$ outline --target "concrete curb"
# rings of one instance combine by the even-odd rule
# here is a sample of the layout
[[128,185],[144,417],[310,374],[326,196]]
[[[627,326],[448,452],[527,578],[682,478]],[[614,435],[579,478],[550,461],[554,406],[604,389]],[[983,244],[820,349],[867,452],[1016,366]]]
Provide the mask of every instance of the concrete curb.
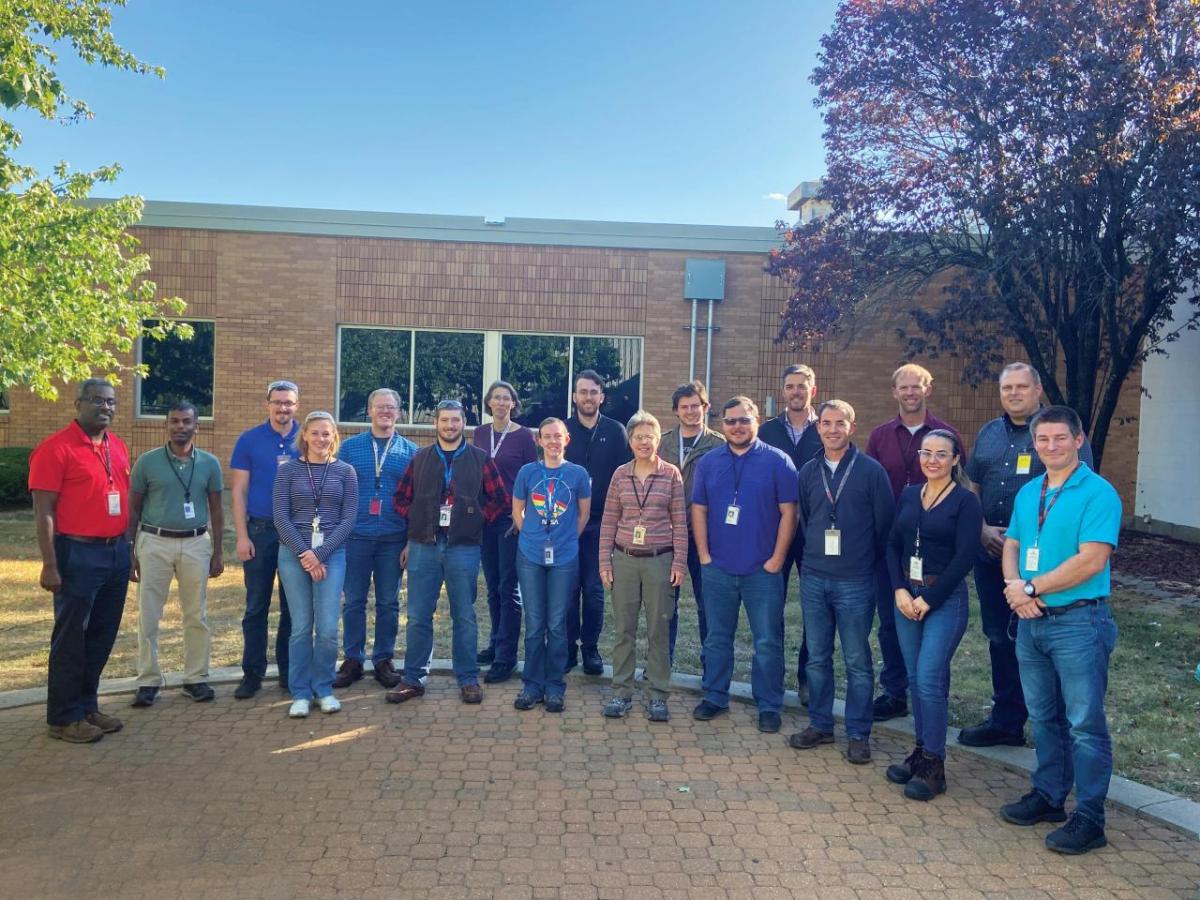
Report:
[[[1163,826],[1200,841],[1200,804],[1115,775],[1111,780],[1108,796],[1110,802],[1137,817]],[[976,755],[1011,771],[1028,774],[1034,769],[1035,752],[1029,748],[1005,747],[975,748],[957,744],[958,729],[951,729],[948,735],[948,748],[954,755]],[[42,687],[0,693],[0,710],[46,703],[46,689]],[[126,677],[101,681],[100,694],[106,696],[136,691],[136,677]],[[911,738],[914,734],[914,723],[911,717],[874,724],[873,729]],[[236,684],[242,677],[241,667],[222,667],[211,670],[209,681],[213,684]],[[685,674],[672,674],[672,687],[697,694],[702,689],[700,676]],[[753,704],[751,686],[743,682],[734,682],[730,689],[731,698]],[[434,659],[431,666],[431,674],[453,675],[451,660]],[[795,692],[785,692],[784,707],[790,710],[804,712]],[[611,678],[611,667],[606,666],[602,676],[572,675],[594,682]],[[183,683],[180,674],[166,675],[166,688],[177,688]],[[835,698],[833,713],[839,720],[844,719],[844,702]],[[276,667],[270,665],[265,682],[268,690],[277,675]]]

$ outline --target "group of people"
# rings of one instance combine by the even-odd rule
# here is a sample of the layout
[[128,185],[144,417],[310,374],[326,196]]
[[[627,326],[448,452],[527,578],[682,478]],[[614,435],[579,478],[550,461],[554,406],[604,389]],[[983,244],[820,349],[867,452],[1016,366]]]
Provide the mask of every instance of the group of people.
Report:
[[[490,420],[467,441],[462,403],[443,399],[434,410],[435,441],[420,449],[395,431],[402,405],[396,392],[382,387],[367,398],[368,429],[342,442],[332,414],[317,410],[298,421],[299,389],[278,380],[267,387],[267,420],[240,435],[231,458],[233,524],[246,587],[240,700],[255,696],[267,675],[268,612],[277,574],[281,607],[274,655],[293,718],[341,708],[333,690],[350,686],[367,672],[367,598],[374,584],[375,628],[370,670],[392,703],[423,696],[433,656],[433,615],[443,585],[449,598],[454,673],[463,703],[481,703],[485,684],[513,678],[524,619],[524,660],[516,709],[564,710],[567,672],[604,673],[599,647],[608,592],[615,639],[607,717],[624,718],[634,706],[638,623],[645,618],[645,716],[667,722],[681,585],[689,577],[696,602],[704,679],[693,719],[709,721],[729,709],[736,629],[744,606],[752,637],[751,685],[761,732],[779,732],[785,691],[784,609],[791,569],[797,569],[803,628],[798,640],[797,683],[810,723],[788,740],[799,751],[834,742],[834,635],[845,660],[845,758],[856,765],[870,762],[872,724],[912,711],[917,738],[911,754],[885,771],[914,801],[944,792],[950,665],[968,624],[967,574],[973,571],[992,662],[993,708],[988,720],[959,732],[963,745],[1022,745],[1029,718],[1038,757],[1031,791],[999,812],[1014,825],[1066,822],[1045,839],[1051,850],[1077,854],[1104,845],[1104,803],[1113,761],[1103,702],[1116,628],[1106,601],[1122,511],[1115,489],[1090,468],[1090,448],[1072,409],[1042,406],[1040,378],[1030,366],[1014,362],[999,377],[1002,414],[982,427],[969,459],[957,431],[928,412],[933,377],[920,365],[903,365],[891,377],[897,416],[872,430],[863,452],[855,447],[856,411],[842,399],[816,403],[817,374],[799,363],[783,371],[783,412],[762,423],[755,401],[740,394],[723,403],[713,430],[705,385],[682,384],[670,398],[679,424],[665,433],[656,417],[641,410],[624,426],[603,415],[604,380],[590,369],[575,375],[572,418],[545,418],[534,431],[514,422],[521,402],[513,385],[499,380],[485,394]],[[117,399],[107,380],[81,383],[73,422],[35,449],[30,467],[44,588],[54,594],[47,717],[50,737],[85,744],[123,727],[97,705],[97,685],[118,630],[129,580],[138,582],[139,638],[136,707],[152,706],[163,684],[157,653],[158,626],[172,577],[177,580],[184,624],[184,694],[210,701],[206,582],[222,572],[221,464],[195,445],[198,410],[184,401],[168,410],[165,445],[130,462],[127,448],[111,430]],[[474,606],[480,566],[487,585],[490,633],[480,650]],[[408,570],[406,643],[402,663],[396,662],[400,583]],[[868,637],[876,619],[883,660],[878,698]],[[1074,786],[1078,804],[1068,821],[1063,804]]]

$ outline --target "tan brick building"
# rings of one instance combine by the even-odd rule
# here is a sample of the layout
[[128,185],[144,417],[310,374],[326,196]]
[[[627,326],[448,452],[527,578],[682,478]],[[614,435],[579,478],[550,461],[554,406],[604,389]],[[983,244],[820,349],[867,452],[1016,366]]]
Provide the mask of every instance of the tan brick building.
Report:
[[[360,407],[361,389],[391,382],[416,414],[403,432],[422,442],[433,435],[420,420],[444,387],[476,404],[488,382],[499,376],[522,384],[541,377],[540,413],[566,407],[570,372],[598,360],[609,366],[610,398],[624,393],[626,408],[640,404],[671,424],[669,395],[688,375],[692,304],[683,298],[688,259],[724,260],[724,300],[715,304],[711,391],[715,404],[735,393],[746,393],[772,409],[782,367],[793,360],[810,363],[818,374],[818,399],[841,397],[857,408],[861,443],[872,426],[896,414],[888,387],[903,348],[894,336],[901,315],[807,354],[774,343],[787,288],[763,272],[766,252],[778,243],[774,229],[759,228],[521,219],[493,222],[477,218],[151,202],[136,233],[152,260],[152,276],[163,295],[180,295],[188,302],[187,320],[204,323],[212,338],[211,420],[202,425],[202,443],[227,463],[234,440],[243,429],[265,418],[264,389],[272,379],[289,378],[301,384],[301,410],[334,410],[349,433]],[[998,413],[998,396],[991,386],[975,391],[961,383],[959,361],[945,358],[922,361],[936,376],[932,407],[971,439],[982,423]],[[30,446],[71,418],[70,390],[54,405],[14,388],[0,420],[0,446]],[[1132,383],[1112,428],[1103,468],[1131,509],[1137,456],[1137,421],[1137,385]],[[125,380],[116,428],[139,453],[163,440],[162,416],[151,411],[141,386]],[[697,378],[705,376],[707,303],[700,303],[695,351]],[[173,376],[163,371],[157,388],[170,392]]]

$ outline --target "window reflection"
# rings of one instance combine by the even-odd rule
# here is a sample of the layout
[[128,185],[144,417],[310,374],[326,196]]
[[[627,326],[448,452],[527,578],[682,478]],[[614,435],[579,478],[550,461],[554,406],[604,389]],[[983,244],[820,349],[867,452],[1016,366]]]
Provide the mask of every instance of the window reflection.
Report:
[[605,402],[600,412],[624,425],[639,408],[641,392],[641,339],[636,337],[614,337],[610,338],[576,337],[574,343],[573,373],[592,368],[604,379]]
[[502,336],[501,378],[513,384],[521,398],[522,410],[515,420],[524,425],[535,428],[547,417],[567,418],[568,402],[567,398],[569,373],[570,337],[564,336],[521,335],[507,334]]
[[[397,390],[405,407],[408,403],[412,331],[402,330],[359,328],[343,328],[341,332],[341,342],[338,417],[341,422],[368,422],[367,400],[371,392],[380,387],[388,387]],[[407,422],[407,409],[398,421]]]
[[[177,400],[186,399],[195,404],[201,416],[210,417],[213,411],[214,357],[214,322],[188,322],[193,327],[193,337],[187,341],[173,332],[161,341],[145,337],[141,338],[141,360],[149,369],[148,374],[140,380],[138,414],[145,416],[165,416],[170,405]],[[150,320],[147,325],[157,324],[157,320]]]
[[483,333],[428,332],[418,331],[415,335],[415,369],[413,378],[414,404],[412,424],[432,424],[434,420],[433,410],[438,402],[445,399],[458,399],[464,404],[467,426],[479,425],[482,394],[484,339]]

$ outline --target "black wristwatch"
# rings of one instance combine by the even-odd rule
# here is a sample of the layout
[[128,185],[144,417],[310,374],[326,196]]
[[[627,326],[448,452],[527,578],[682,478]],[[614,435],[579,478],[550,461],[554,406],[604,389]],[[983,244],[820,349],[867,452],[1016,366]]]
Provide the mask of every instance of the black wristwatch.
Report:
[[1028,597],[1033,598],[1038,597],[1039,593],[1031,579],[1024,582],[1024,592]]

